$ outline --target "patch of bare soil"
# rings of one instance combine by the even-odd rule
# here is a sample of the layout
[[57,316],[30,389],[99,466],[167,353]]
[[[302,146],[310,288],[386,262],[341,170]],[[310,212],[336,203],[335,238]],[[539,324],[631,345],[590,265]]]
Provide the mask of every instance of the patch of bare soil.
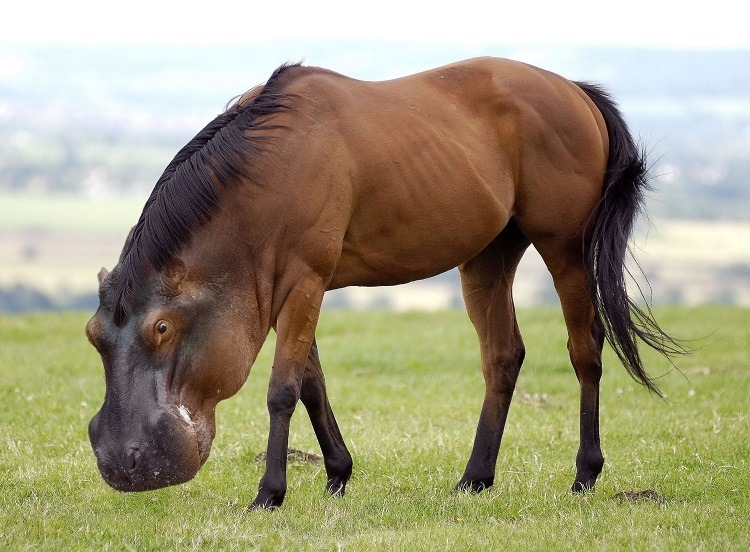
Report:
[[[296,449],[288,448],[287,453],[287,461],[289,462],[306,463],[319,464],[323,462],[323,458],[319,455],[310,452],[306,452]],[[260,463],[265,462],[267,453],[263,452],[255,455],[255,461]]]
[[653,490],[645,490],[641,491],[625,491],[614,494],[609,498],[624,501],[651,501],[658,504],[667,505],[667,499]]

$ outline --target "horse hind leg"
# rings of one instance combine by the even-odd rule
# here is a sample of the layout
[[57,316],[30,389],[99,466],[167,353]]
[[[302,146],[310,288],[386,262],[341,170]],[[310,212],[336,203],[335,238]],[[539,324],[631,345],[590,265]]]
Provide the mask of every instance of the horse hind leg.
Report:
[[486,389],[472,452],[463,475],[455,490],[478,492],[494,484],[495,468],[503,431],[516,382],[525,354],[525,350],[518,326],[512,296],[512,284],[517,266],[529,243],[512,220],[496,239],[475,257],[460,267],[463,292],[468,314],[477,332],[480,342],[482,366]]
[[604,463],[600,442],[599,427],[599,391],[602,368],[601,356],[604,340],[604,330],[596,313],[589,292],[580,240],[550,240],[534,243],[551,273],[560,300],[568,335],[568,351],[580,388],[580,441],[576,461],[577,472],[571,491],[583,492],[593,489]]

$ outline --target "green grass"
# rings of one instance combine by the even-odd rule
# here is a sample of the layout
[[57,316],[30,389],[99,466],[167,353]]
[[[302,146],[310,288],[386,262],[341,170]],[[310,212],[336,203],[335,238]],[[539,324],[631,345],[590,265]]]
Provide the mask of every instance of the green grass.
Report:
[[[596,491],[584,497],[568,494],[577,444],[577,384],[566,355],[564,327],[557,309],[524,310],[518,313],[528,352],[501,449],[495,487],[477,496],[450,493],[468,458],[483,392],[475,335],[464,313],[326,312],[317,335],[332,403],[356,464],[346,497],[336,500],[324,495],[325,474],[320,465],[290,463],[288,499],[279,511],[245,513],[263,469],[254,456],[264,449],[268,421],[264,403],[273,347],[263,350],[244,389],[218,408],[218,432],[212,456],[192,483],[139,495],[115,493],[100,480],[86,434],[87,423],[102,402],[104,386],[100,361],[83,336],[84,314],[0,317],[0,549],[110,550],[191,549],[296,550],[571,550],[747,550],[750,546],[750,337],[750,311],[723,307],[657,310],[664,326],[678,335],[696,339],[694,355],[678,360],[679,373],[653,354],[646,361],[670,399],[665,403],[641,390],[606,351],[602,398],[602,442],[607,462]],[[319,451],[302,407],[293,418],[290,445],[301,450]],[[656,490],[667,502],[625,502],[609,498],[619,491]]]

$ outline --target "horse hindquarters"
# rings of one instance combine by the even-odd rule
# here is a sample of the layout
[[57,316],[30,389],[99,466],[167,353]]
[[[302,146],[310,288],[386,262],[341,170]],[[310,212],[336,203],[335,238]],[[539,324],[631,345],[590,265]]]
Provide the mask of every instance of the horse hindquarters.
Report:
[[[608,153],[606,171],[601,177],[601,191],[593,205],[582,199],[579,211],[559,219],[559,227],[541,232],[522,226],[543,258],[552,276],[561,304],[568,332],[568,347],[571,361],[579,381],[581,396],[580,425],[580,445],[576,461],[577,474],[571,490],[584,491],[593,487],[603,465],[599,436],[599,383],[602,371],[601,356],[604,340],[609,342],[632,377],[651,391],[659,391],[644,370],[637,344],[637,338],[664,355],[683,352],[682,348],[660,328],[648,311],[643,311],[628,297],[625,277],[627,273],[625,263],[630,238],[637,213],[641,210],[647,183],[647,171],[645,161],[616,106],[605,93],[591,85],[579,84],[603,118],[607,130]],[[576,227],[568,221],[577,219],[585,221]],[[591,178],[591,189],[598,189],[599,184]],[[576,181],[574,175],[570,175],[571,185]]]

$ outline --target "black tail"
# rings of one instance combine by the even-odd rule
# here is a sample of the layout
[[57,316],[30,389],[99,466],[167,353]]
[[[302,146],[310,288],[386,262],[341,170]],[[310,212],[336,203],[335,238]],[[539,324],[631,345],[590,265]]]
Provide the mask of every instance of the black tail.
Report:
[[591,99],[603,116],[609,134],[609,156],[602,196],[590,222],[591,237],[585,248],[586,267],[589,291],[607,339],[631,376],[650,390],[661,395],[657,386],[644,370],[637,343],[639,339],[652,348],[668,357],[686,352],[681,345],[660,328],[653,316],[647,299],[643,297],[645,306],[641,307],[627,295],[626,280],[630,274],[625,264],[629,251],[628,244],[636,217],[643,207],[644,193],[649,190],[647,168],[644,155],[637,146],[619,110],[606,92],[596,86],[586,83],[576,83]]

